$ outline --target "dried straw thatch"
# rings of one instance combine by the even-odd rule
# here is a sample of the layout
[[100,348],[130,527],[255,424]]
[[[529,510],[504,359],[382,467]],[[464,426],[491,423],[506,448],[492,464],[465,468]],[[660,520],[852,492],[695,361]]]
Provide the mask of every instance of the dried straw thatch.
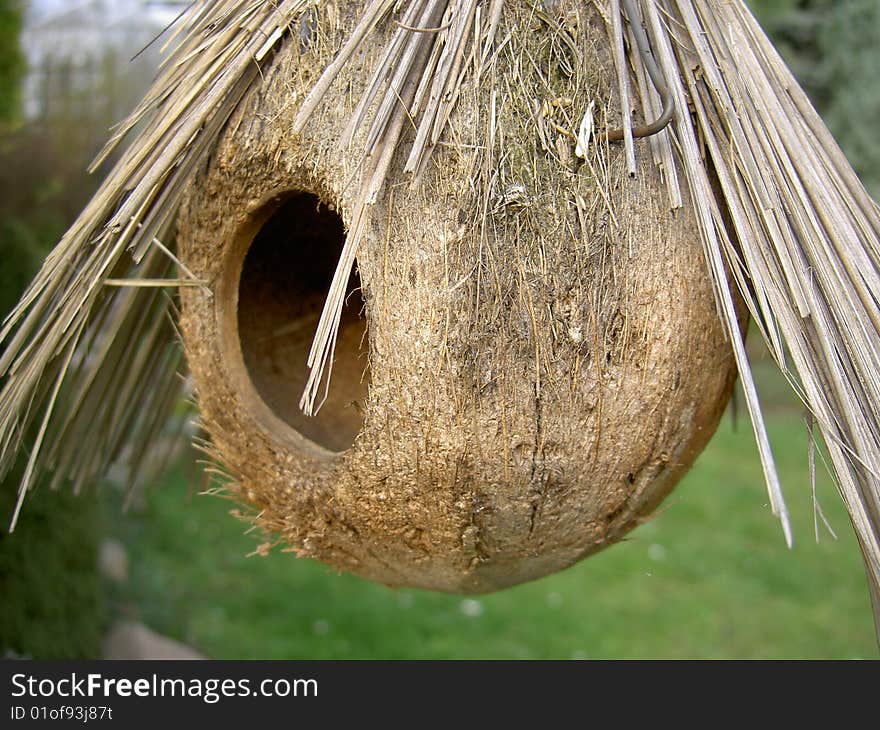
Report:
[[[737,296],[742,296],[772,353],[815,419],[864,555],[874,599],[880,586],[880,377],[878,212],[809,102],[742,2],[677,0],[518,2],[463,0],[378,0],[368,3],[208,0],[194,2],[179,27],[178,43],[146,100],[120,128],[108,151],[137,127],[138,134],[87,209],[55,249],[0,334],[6,345],[0,367],[6,378],[0,398],[0,468],[7,470],[27,438],[30,454],[20,496],[46,470],[80,484],[95,477],[131,443],[135,467],[175,402],[180,387],[168,301],[155,285],[181,285],[186,304],[223,291],[200,273],[215,271],[195,243],[184,266],[172,251],[169,236],[187,185],[199,171],[204,185],[237,155],[216,151],[221,132],[229,140],[244,125],[273,124],[252,101],[261,88],[289,89],[285,105],[275,106],[290,146],[310,138],[326,158],[342,160],[316,195],[338,203],[349,230],[312,347],[302,408],[310,414],[333,389],[327,378],[340,323],[354,257],[371,246],[382,214],[409,196],[410,215],[417,215],[431,185],[439,185],[452,154],[458,166],[478,161],[465,180],[444,181],[475,205],[463,213],[461,225],[486,221],[475,233],[491,242],[502,225],[541,227],[540,196],[529,185],[548,182],[547,160],[559,170],[547,200],[592,180],[593,198],[572,197],[572,220],[593,224],[602,205],[609,226],[631,232],[634,209],[650,223],[682,227],[674,240],[687,238],[688,218],[698,235],[717,311],[732,347],[760,448],[771,500],[790,541],[788,522],[742,340]],[[536,350],[528,383],[535,391],[553,365]],[[181,225],[195,235],[200,224],[193,195]],[[485,247],[475,275],[491,283],[493,260]],[[503,172],[517,166],[534,172],[523,185]],[[525,161],[505,156],[528,142],[535,152]],[[587,244],[597,233],[574,229],[568,234]],[[534,99],[528,123],[514,110]],[[649,499],[631,509],[633,519],[654,503]],[[284,138],[271,140],[281,162]],[[665,213],[656,210],[660,189],[661,174]],[[328,128],[322,150],[316,124]],[[244,485],[242,497],[261,503]],[[591,75],[605,67],[608,79]],[[326,124],[345,113],[339,126]]]

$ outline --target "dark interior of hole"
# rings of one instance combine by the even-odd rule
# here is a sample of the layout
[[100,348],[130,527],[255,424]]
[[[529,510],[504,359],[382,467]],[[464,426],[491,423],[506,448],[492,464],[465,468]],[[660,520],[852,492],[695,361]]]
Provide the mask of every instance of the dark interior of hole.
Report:
[[300,193],[288,198],[271,216],[255,237],[244,259],[238,294],[238,329],[244,363],[258,393],[275,414],[307,438],[330,450],[341,451],[349,447],[362,426],[362,409],[368,385],[366,338],[358,276],[354,271],[350,279],[336,346],[329,396],[315,417],[306,417],[298,406],[308,377],[307,356],[345,237],[341,218],[312,194]]

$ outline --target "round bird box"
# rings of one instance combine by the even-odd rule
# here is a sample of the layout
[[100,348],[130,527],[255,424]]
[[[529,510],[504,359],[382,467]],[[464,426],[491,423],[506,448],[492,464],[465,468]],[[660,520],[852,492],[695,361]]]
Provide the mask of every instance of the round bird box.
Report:
[[674,211],[647,140],[636,141],[640,161],[635,178],[627,174],[623,148],[595,137],[581,159],[570,133],[594,101],[596,127],[620,125],[608,32],[590,3],[565,3],[567,43],[524,4],[508,4],[494,62],[464,80],[445,132],[419,177],[405,172],[406,146],[396,151],[384,189],[373,203],[349,283],[323,406],[310,418],[299,409],[311,342],[361,186],[366,129],[357,129],[349,145],[341,144],[350,118],[391,30],[378,28],[336,79],[332,94],[299,135],[290,131],[303,99],[353,27],[362,3],[350,3],[335,16],[325,11],[309,44],[294,34],[234,114],[181,208],[178,243],[181,259],[208,287],[182,289],[181,329],[205,427],[242,500],[253,506],[255,520],[298,553],[385,584],[467,593],[496,590],[557,571],[616,541],[646,518],[686,472],[717,426],[735,380],[734,361],[716,310],[694,216],[687,206]]

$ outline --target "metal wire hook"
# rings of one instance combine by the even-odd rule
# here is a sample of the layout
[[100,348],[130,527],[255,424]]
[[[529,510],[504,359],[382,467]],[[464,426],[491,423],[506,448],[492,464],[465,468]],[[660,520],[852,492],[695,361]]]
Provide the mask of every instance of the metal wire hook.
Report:
[[[621,0],[624,13],[631,28],[639,51],[639,55],[657,92],[660,96],[663,104],[662,114],[655,122],[632,128],[632,137],[637,138],[647,137],[658,133],[668,126],[674,116],[674,103],[665,78],[654,57],[651,49],[650,42],[640,21],[639,15],[632,0]],[[605,136],[608,142],[615,142],[624,139],[624,129],[614,129],[607,132]]]

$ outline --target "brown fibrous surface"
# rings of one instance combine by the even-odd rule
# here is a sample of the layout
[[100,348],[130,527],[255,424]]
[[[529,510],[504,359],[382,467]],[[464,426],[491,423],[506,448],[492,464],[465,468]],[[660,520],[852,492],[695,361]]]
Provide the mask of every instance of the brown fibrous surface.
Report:
[[183,289],[181,327],[205,425],[238,499],[252,507],[252,519],[297,553],[386,584],[460,592],[492,591],[557,571],[618,540],[655,510],[707,443],[731,393],[736,369],[716,311],[693,215],[687,207],[672,211],[646,139],[638,142],[640,165],[635,179],[626,174],[622,150],[597,143],[579,161],[571,136],[591,100],[597,105],[596,124],[618,123],[606,31],[589,6],[570,2],[566,30],[581,56],[523,8],[506,12],[502,37],[510,36],[492,66],[462,88],[455,114],[423,177],[414,182],[401,172],[377,200],[349,287],[327,399],[315,420],[297,410],[312,334],[358,186],[360,133],[346,150],[339,139],[382,42],[381,32],[337,79],[334,97],[299,136],[288,131],[300,103],[349,30],[361,3],[350,3],[338,14],[318,17],[319,38],[305,50],[294,40],[286,44],[259,85],[233,117],[181,211],[178,246],[185,263],[210,287]]

